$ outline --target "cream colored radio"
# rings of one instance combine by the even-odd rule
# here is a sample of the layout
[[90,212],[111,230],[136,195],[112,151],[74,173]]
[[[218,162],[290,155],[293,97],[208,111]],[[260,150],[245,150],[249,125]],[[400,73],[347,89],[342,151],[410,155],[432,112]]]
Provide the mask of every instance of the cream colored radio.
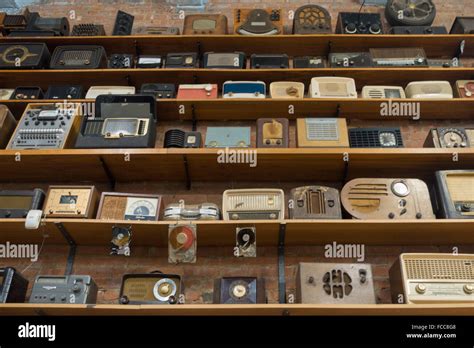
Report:
[[342,118],[307,118],[303,119],[297,119],[297,146],[309,148],[316,147],[349,147],[348,131],[347,126],[346,119]]
[[397,86],[365,86],[362,90],[362,98],[369,99],[395,99],[406,98],[405,92],[403,87]]
[[13,95],[15,91],[14,89],[0,89],[0,100],[10,100]]
[[474,254],[433,254],[414,253],[410,254],[402,254],[389,271],[392,299],[393,303],[423,304],[434,303],[474,303]]
[[317,78],[312,78],[309,90],[309,98],[344,98],[355,99],[358,97],[356,87],[355,80],[351,78],[335,77],[315,77]]
[[298,82],[274,82],[270,84],[270,94],[271,98],[286,99],[303,99],[305,91],[305,84]]
[[44,210],[47,217],[56,218],[93,218],[99,201],[99,196],[97,191],[94,186],[50,186],[45,201]]
[[416,82],[412,82],[408,84],[405,90],[406,98],[421,99],[453,99],[453,90],[450,83],[447,81],[420,81]]
[[223,216],[224,220],[275,220],[284,219],[285,207],[284,192],[280,189],[239,189],[235,190],[228,190],[223,193]]
[[90,87],[86,94],[85,98],[88,99],[95,99],[100,95],[131,95],[135,94],[136,90],[134,86],[93,86],[91,87]]

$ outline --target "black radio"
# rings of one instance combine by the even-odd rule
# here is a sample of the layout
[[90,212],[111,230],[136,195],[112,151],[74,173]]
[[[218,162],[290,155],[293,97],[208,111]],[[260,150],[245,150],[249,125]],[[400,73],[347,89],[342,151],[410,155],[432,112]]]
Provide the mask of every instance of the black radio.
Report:
[[214,289],[213,302],[216,304],[250,304],[265,303],[266,301],[264,278],[244,277],[225,277],[220,279],[216,279],[214,283]]
[[351,148],[400,148],[404,147],[401,132],[399,128],[354,128],[349,130],[349,142]]
[[448,34],[446,27],[442,26],[396,26],[391,28],[390,33],[397,35],[427,35],[431,34],[438,35]]
[[166,58],[165,68],[199,68],[199,59],[197,53],[169,53]]
[[372,67],[373,65],[372,58],[369,52],[355,52],[353,53],[330,53],[329,58],[330,66],[334,68],[357,68]]
[[50,65],[50,69],[96,69],[105,67],[107,64],[107,60],[105,50],[102,46],[59,46],[54,50]]
[[104,36],[106,35],[105,30],[103,25],[89,24],[77,24],[79,25],[74,25],[71,32],[71,36]]
[[0,44],[0,69],[40,69],[45,67],[48,65],[50,58],[50,53],[45,43],[11,43],[7,44]]
[[108,62],[108,68],[115,68],[119,69],[126,68],[133,68],[134,63],[134,59],[133,55],[129,54],[113,54],[109,57]]
[[161,68],[162,66],[163,60],[161,56],[157,55],[139,55],[137,59],[137,65],[136,63],[137,68]]
[[208,52],[203,54],[203,67],[209,69],[245,69],[246,65],[246,57],[245,53],[241,52],[225,53],[220,53]]
[[172,99],[176,98],[176,85],[172,84],[146,83],[148,84],[143,84],[141,87],[140,94],[150,94],[156,97],[156,99]]
[[33,287],[29,302],[32,303],[47,303],[82,304],[95,304],[97,299],[98,287],[92,278],[87,275],[71,275],[67,276],[37,276]]
[[131,15],[125,12],[118,10],[112,35],[116,36],[120,36],[131,35],[134,21],[134,16]]
[[90,118],[84,117],[81,126],[76,142],[75,148],[152,148],[155,146],[156,132],[156,103],[155,98],[149,95],[99,95],[95,101],[95,118]]
[[318,56],[306,56],[304,57],[295,57],[293,60],[293,67],[296,69],[301,68],[299,69],[318,68],[325,68],[326,66],[326,62],[324,57]]
[[384,33],[382,22],[380,14],[376,13],[356,13],[342,12],[338,14],[338,19],[336,27],[336,34],[368,34],[379,35]]
[[29,282],[17,271],[13,268],[9,267],[0,268],[0,303],[24,303]]
[[17,100],[42,99],[43,97],[43,92],[41,88],[39,87],[28,87],[18,86],[20,87],[16,87],[14,92],[11,98],[13,100]]
[[181,130],[177,129],[168,130],[165,134],[164,148],[198,148],[202,147],[202,137],[200,132],[185,132]]
[[30,30],[49,33],[53,33],[52,37],[53,36],[68,36],[70,31],[69,21],[66,17],[54,18],[44,18],[40,17],[39,13],[33,11],[30,16],[26,30]]
[[68,99],[83,99],[83,87],[78,85],[76,86],[70,85],[65,86],[49,86],[47,91],[45,95],[45,99],[59,99],[63,100]]
[[0,191],[0,218],[25,218],[30,210],[42,210],[43,204],[45,197],[45,193],[40,189],[35,189],[31,191],[20,191],[4,190]]
[[252,54],[250,58],[250,62],[251,68],[256,69],[280,69],[289,68],[289,59],[288,55],[284,54]]

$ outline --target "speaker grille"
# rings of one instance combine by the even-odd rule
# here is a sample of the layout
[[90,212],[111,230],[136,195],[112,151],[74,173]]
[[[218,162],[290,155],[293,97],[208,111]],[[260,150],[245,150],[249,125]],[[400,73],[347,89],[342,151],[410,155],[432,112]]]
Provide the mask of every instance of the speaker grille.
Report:
[[404,261],[404,263],[408,279],[433,279],[456,280],[474,280],[474,261],[466,259],[409,259]]
[[339,132],[337,119],[306,119],[307,135],[307,139],[313,141],[335,141],[339,139]]

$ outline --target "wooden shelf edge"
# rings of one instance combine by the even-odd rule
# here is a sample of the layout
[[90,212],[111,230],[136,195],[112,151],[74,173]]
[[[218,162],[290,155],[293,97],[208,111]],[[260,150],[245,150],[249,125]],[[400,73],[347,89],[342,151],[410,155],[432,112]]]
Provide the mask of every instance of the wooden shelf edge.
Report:
[[269,304],[247,305],[224,305],[204,304],[171,306],[167,305],[138,305],[132,306],[110,305],[67,305],[45,304],[1,304],[0,309],[0,316],[24,316],[28,315],[39,316],[47,315],[52,316],[126,316],[134,315],[147,316],[161,315],[166,316],[286,316],[290,315],[299,316],[420,316],[474,316],[474,304],[438,304],[416,305],[392,305],[388,304],[370,305],[318,305],[296,304]]

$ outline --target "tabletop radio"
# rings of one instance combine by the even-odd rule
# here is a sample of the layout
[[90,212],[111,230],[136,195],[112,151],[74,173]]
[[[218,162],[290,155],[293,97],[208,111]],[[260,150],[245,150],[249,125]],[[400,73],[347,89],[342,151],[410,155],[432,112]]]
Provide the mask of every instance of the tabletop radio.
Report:
[[436,184],[438,203],[440,209],[439,213],[441,217],[448,219],[474,219],[474,170],[454,170],[452,171],[442,171],[436,172]]
[[234,33],[242,35],[272,35],[283,34],[283,21],[281,11],[280,9],[234,9]]
[[103,192],[101,196],[97,215],[97,219],[108,220],[127,220],[150,221],[158,221],[162,205],[162,197],[158,195],[109,192]]
[[298,82],[280,81],[282,82],[272,82],[270,85],[270,97],[280,99],[303,99],[305,94],[305,84]]
[[207,69],[246,69],[246,57],[245,53],[241,52],[228,53],[224,53],[206,52],[203,56],[203,67]]
[[128,305],[151,304],[179,304],[180,296],[183,292],[183,286],[181,280],[181,276],[173,274],[164,274],[160,272],[152,272],[154,273],[142,274],[127,274],[123,276],[120,292],[120,304]]
[[214,281],[214,298],[213,302],[216,304],[250,304],[265,303],[266,301],[264,278],[246,277],[225,277]]
[[28,287],[28,280],[23,277],[17,270],[11,267],[2,267],[0,270],[0,303],[24,303]]
[[289,123],[288,119],[280,118],[263,118],[257,120],[257,148],[289,148]]
[[226,15],[216,14],[194,14],[192,15],[188,15],[184,17],[183,35],[223,35],[227,34],[228,21]]
[[57,46],[53,53],[50,64],[50,69],[97,69],[107,67],[107,59],[105,49],[101,46],[73,45],[75,46]]
[[216,204],[210,203],[205,203],[193,205],[185,205],[177,203],[173,203],[166,206],[164,213],[164,220],[172,221],[189,220],[220,220],[220,212],[219,208]]
[[309,98],[352,98],[356,99],[358,96],[356,87],[355,80],[351,78],[335,77],[317,77],[311,79],[311,83],[309,87]]
[[46,196],[44,208],[45,213],[48,217],[55,218],[85,218],[90,219],[94,217],[99,199],[99,194],[94,186],[50,186]]
[[265,82],[259,81],[227,81],[223,83],[222,92],[223,98],[266,98],[266,86]]
[[98,292],[98,288],[92,277],[85,275],[51,276],[45,276],[41,275],[36,277],[29,300],[30,303],[42,303],[75,304],[95,304],[96,302]]
[[304,119],[297,119],[297,146],[310,148],[313,147],[349,147],[348,133],[346,119],[342,118],[306,118]]
[[30,210],[42,210],[45,197],[45,193],[40,189],[36,189],[29,191],[25,190],[21,191],[9,190],[0,190],[0,218],[25,218]]
[[293,34],[305,35],[306,34],[328,34],[332,33],[331,16],[329,12],[323,7],[316,5],[305,5],[297,9],[294,14],[293,25]]
[[307,186],[293,189],[290,194],[290,200],[292,200],[292,204],[289,209],[289,214],[291,219],[342,219],[340,197],[339,192],[337,189],[324,186]]
[[236,190],[226,190],[223,194],[223,220],[279,220],[284,219],[285,211],[284,191],[280,189],[238,189]]
[[2,43],[0,46],[0,69],[41,69],[47,67],[50,61],[50,53],[45,43]]

